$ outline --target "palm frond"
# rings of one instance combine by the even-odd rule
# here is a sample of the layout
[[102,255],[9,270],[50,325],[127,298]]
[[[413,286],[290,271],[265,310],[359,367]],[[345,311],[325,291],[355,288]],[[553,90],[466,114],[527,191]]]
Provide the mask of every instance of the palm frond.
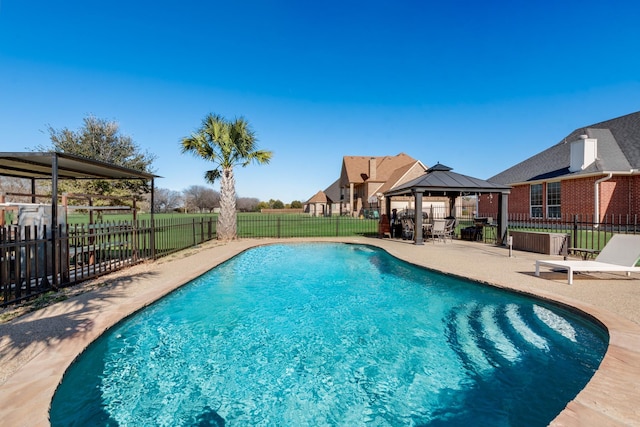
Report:
[[208,183],[212,184],[221,177],[221,171],[220,169],[216,169],[214,170],[210,170],[205,173],[205,179]]

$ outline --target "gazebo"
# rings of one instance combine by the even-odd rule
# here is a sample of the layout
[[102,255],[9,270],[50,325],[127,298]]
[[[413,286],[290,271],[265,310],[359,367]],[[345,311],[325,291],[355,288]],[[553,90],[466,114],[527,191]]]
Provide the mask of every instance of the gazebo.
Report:
[[[498,194],[498,213],[497,224],[498,240],[501,244],[505,244],[506,240],[508,204],[508,195],[512,189],[508,186],[502,185],[456,173],[449,167],[439,163],[428,169],[425,174],[413,180],[396,187],[384,193],[387,211],[390,211],[391,197],[396,196],[413,196],[415,200],[415,230],[422,230],[422,196],[431,196],[448,197],[451,202],[449,206],[453,207],[457,197],[465,195],[488,193]],[[420,245],[424,243],[422,233],[415,232],[415,244]]]

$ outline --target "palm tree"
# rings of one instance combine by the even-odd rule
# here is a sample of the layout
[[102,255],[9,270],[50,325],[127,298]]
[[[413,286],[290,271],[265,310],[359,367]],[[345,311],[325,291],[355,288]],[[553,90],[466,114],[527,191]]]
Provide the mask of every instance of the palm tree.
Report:
[[191,136],[183,138],[181,142],[182,153],[189,152],[215,164],[215,169],[205,172],[205,180],[211,184],[220,179],[221,190],[220,197],[220,214],[217,221],[217,239],[222,240],[230,240],[236,238],[237,229],[236,214],[236,202],[235,181],[233,171],[234,166],[239,165],[244,167],[255,161],[259,164],[268,164],[272,156],[272,151],[258,150],[256,146],[257,139],[254,132],[244,118],[238,118],[233,121],[228,121],[219,115],[209,114],[203,119],[201,127]]

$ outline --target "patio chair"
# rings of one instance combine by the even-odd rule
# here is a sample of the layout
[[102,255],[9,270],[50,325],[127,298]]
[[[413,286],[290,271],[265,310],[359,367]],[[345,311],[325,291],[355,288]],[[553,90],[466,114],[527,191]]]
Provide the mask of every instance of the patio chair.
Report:
[[404,218],[401,220],[402,228],[402,239],[405,240],[412,240],[414,236],[414,224],[412,219],[410,218]]
[[568,284],[573,284],[573,272],[626,272],[628,277],[633,272],[640,272],[640,267],[635,267],[640,259],[640,235],[625,235],[617,234],[613,236],[594,260],[569,260],[565,261],[555,260],[536,260],[535,276],[540,276],[540,265],[563,270],[567,270],[568,278]]
[[435,219],[431,228],[429,231],[429,233],[435,244],[436,239],[444,241],[446,244],[447,230],[447,221],[443,219]]
[[455,232],[455,228],[457,223],[456,219],[452,217],[448,217],[447,219],[446,217],[445,234],[445,238],[448,237],[452,242]]

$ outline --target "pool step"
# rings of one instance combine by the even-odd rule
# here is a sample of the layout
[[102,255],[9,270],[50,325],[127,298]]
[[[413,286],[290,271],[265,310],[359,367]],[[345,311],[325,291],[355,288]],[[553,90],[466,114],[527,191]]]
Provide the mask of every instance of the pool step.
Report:
[[486,373],[494,369],[493,365],[486,355],[479,342],[476,328],[472,321],[474,314],[477,309],[477,304],[468,304],[452,310],[448,324],[447,333],[451,346],[462,362],[469,370],[481,375]]
[[554,313],[550,310],[544,307],[534,304],[533,311],[537,318],[557,333],[573,342],[577,342],[576,336],[577,334],[575,330],[567,320]]
[[484,337],[493,345],[495,352],[511,363],[515,363],[519,361],[522,353],[519,351],[511,340],[502,329],[496,318],[497,307],[493,306],[485,306],[480,311],[480,324],[481,322]]
[[479,306],[476,302],[455,307],[451,310],[446,323],[445,330],[450,346],[468,369],[480,375],[487,373],[494,369],[520,363],[525,356],[527,346],[542,351],[548,351],[550,346],[551,332],[556,333],[572,341],[576,342],[576,332],[567,321],[542,306],[534,305],[532,310],[522,313],[520,307],[515,304]]
[[520,336],[526,342],[540,350],[549,351],[549,346],[548,341],[543,337],[534,331],[522,317],[518,306],[514,304],[508,304],[505,310],[505,314],[512,327]]

